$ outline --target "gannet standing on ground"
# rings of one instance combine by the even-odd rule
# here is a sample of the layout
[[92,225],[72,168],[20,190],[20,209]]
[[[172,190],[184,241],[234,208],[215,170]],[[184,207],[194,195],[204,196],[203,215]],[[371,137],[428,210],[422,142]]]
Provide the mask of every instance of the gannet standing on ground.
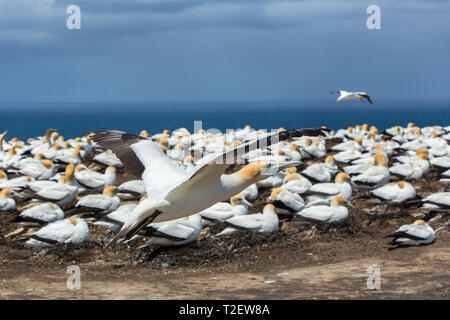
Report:
[[362,102],[364,97],[371,104],[373,104],[372,100],[366,92],[349,92],[342,90],[338,90],[334,91],[331,91],[330,94],[339,94],[339,96],[337,99],[337,101],[347,100],[354,99],[358,99]]
[[299,129],[273,133],[257,140],[250,141],[213,158],[202,166],[190,171],[184,169],[162,152],[157,144],[143,137],[115,130],[98,130],[91,135],[94,142],[107,149],[111,149],[124,164],[126,168],[144,181],[148,198],[138,205],[120,231],[110,243],[114,243],[121,238],[129,239],[146,225],[152,222],[160,222],[180,218],[194,214],[203,210],[218,202],[237,194],[250,185],[265,178],[267,173],[273,174],[285,168],[300,164],[296,161],[280,163],[265,161],[253,163],[232,174],[225,174],[225,170],[239,158],[252,149],[269,146],[273,143],[295,137],[307,135],[312,136],[325,135],[326,129]]
[[435,231],[425,221],[421,220],[416,220],[413,224],[403,225],[392,234],[384,237],[391,237],[395,238],[390,242],[390,245],[409,246],[415,246],[432,243],[435,239]]

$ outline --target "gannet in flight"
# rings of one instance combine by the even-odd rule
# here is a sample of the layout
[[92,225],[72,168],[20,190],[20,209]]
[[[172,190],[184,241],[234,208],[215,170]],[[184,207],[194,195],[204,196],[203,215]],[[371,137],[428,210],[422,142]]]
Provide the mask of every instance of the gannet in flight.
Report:
[[267,177],[268,173],[273,174],[285,168],[300,164],[299,160],[282,162],[263,161],[252,163],[232,174],[225,174],[225,170],[238,159],[251,150],[269,146],[283,140],[295,137],[307,136],[324,136],[328,129],[306,128],[307,129],[290,130],[269,134],[265,137],[242,144],[219,155],[213,157],[207,162],[190,170],[186,170],[175,162],[162,152],[158,144],[144,137],[120,131],[100,129],[91,134],[92,140],[104,148],[112,150],[128,170],[144,181],[148,198],[139,204],[134,210],[118,234],[108,245],[114,244],[120,237],[128,240],[147,224],[171,220],[195,214],[215,204],[239,193],[250,185]]
[[342,90],[338,90],[336,91],[331,91],[330,94],[339,94],[337,101],[354,99],[358,99],[363,102],[363,98],[367,99],[371,105],[373,103],[371,99],[367,93],[363,92],[349,92]]

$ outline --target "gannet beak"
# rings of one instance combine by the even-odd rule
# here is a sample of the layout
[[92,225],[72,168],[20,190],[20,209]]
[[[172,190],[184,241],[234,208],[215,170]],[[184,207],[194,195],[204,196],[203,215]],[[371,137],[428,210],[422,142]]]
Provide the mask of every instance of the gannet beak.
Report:
[[351,208],[356,209],[356,207],[350,203],[348,202],[347,201],[347,206]]
[[280,171],[290,167],[294,167],[299,165],[303,163],[302,162],[298,160],[294,161],[283,161],[275,162],[273,166],[278,168],[278,171]]
[[252,204],[245,199],[242,201],[248,205],[248,206],[252,206]]

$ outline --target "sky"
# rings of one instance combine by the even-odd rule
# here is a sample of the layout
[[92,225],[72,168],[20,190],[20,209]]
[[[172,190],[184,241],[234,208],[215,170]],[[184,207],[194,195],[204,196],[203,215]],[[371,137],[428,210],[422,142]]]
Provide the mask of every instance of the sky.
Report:
[[[450,1],[394,0],[343,0],[339,1],[319,0],[287,1],[262,0],[0,0],[0,102],[86,102],[219,101],[244,101],[317,100],[329,98],[328,91],[339,89],[361,91],[366,91],[379,99],[424,99],[435,98],[450,99],[450,67]],[[67,7],[73,3],[81,8],[81,30],[70,30],[66,27]],[[365,24],[369,14],[365,11],[369,5],[378,5],[381,10],[381,30],[369,30]]]

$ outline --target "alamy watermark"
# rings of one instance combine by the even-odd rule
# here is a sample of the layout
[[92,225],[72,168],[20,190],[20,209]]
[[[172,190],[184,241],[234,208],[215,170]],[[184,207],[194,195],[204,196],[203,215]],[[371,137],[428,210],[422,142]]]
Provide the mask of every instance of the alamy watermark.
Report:
[[71,275],[67,278],[66,285],[67,289],[72,290],[77,290],[81,289],[81,271],[79,266],[75,265],[71,265],[67,267],[67,269],[66,273],[70,274]]

